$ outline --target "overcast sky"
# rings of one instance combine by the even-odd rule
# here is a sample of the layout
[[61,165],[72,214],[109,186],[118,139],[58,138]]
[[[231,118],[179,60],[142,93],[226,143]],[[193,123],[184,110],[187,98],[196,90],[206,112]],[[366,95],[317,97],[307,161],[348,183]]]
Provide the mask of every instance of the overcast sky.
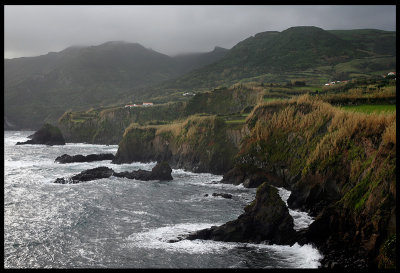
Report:
[[5,5],[4,10],[4,58],[12,58],[26,56],[35,56],[60,51],[72,45],[97,45],[109,41],[118,41],[137,42],[144,46],[168,55],[191,52],[204,52],[211,51],[216,45],[229,49],[239,42],[257,33],[265,31],[282,31],[293,26],[316,26],[326,30],[337,29],[350,29],[369,28],[396,31],[396,5],[372,6],[361,5],[353,6],[306,5],[298,6],[291,5],[279,6],[173,6],[133,6],[118,5],[114,6],[70,5],[45,5],[29,6]]

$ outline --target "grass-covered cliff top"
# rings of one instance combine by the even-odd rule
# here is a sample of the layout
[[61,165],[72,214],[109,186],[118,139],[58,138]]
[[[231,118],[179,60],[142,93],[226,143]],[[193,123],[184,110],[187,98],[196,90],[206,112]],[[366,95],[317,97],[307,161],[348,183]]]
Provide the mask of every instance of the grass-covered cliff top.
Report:
[[[367,251],[376,250],[376,263],[383,267],[393,266],[394,261],[383,250],[395,236],[396,228],[395,220],[396,180],[396,111],[379,113],[367,113],[347,111],[320,100],[314,96],[305,95],[287,100],[277,100],[263,103],[254,108],[246,121],[251,133],[244,141],[236,158],[236,166],[248,170],[255,169],[272,170],[298,191],[296,204],[305,209],[318,212],[328,205],[334,205],[346,220],[353,221],[354,227],[349,230],[350,241],[359,242],[361,247]],[[387,252],[393,253],[393,243]]]
[[[396,144],[396,112],[375,114],[371,115],[363,113],[346,111],[340,108],[334,107],[330,104],[322,101],[315,97],[306,95],[286,100],[277,100],[260,104],[252,110],[246,121],[253,133],[253,141],[259,141],[268,142],[270,137],[290,133],[295,134],[287,139],[297,139],[304,144],[314,142],[314,149],[308,153],[307,162],[302,162],[303,168],[310,167],[312,162],[319,162],[318,165],[330,156],[338,153],[343,150],[350,141],[355,141],[360,142],[362,138],[368,138],[375,137],[376,144]],[[283,149],[281,155],[283,157],[287,149]]]
[[235,138],[229,135],[227,125],[223,119],[214,115],[195,115],[182,120],[170,124],[158,125],[147,125],[141,126],[134,123],[127,127],[120,143],[116,157],[116,162],[121,163],[125,162],[157,160],[161,159],[170,161],[173,166],[188,168],[194,171],[208,172],[221,174],[229,170],[233,165],[233,159],[238,150]]

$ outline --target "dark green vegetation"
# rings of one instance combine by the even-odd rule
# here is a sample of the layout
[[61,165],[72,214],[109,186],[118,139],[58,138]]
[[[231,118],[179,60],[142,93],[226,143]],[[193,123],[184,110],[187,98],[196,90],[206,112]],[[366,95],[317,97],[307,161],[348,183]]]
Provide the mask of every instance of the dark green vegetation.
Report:
[[327,30],[331,33],[344,40],[348,41],[357,47],[365,51],[374,52],[378,54],[387,55],[396,55],[396,36],[395,32],[378,30],[374,29],[359,29],[357,30]]
[[132,123],[135,125],[159,125],[172,123],[176,120],[182,120],[193,114],[218,114],[224,119],[233,125],[243,123],[247,114],[239,112],[247,110],[248,113],[258,102],[262,96],[262,90],[249,86],[239,85],[235,85],[230,88],[224,88],[216,89],[212,92],[200,93],[193,97],[187,102],[180,102],[161,104],[150,107],[135,107],[131,108],[117,107],[103,108],[77,112],[66,112],[59,120],[58,124],[68,142],[81,142],[111,144],[118,144],[121,139],[125,129]]
[[59,119],[58,124],[68,142],[80,142],[110,144],[117,144],[121,139],[125,129],[132,123],[140,125],[159,124],[164,124],[183,117],[185,113],[185,103],[181,102],[156,105],[151,107],[139,107],[135,108],[115,107],[95,109],[91,109],[87,111],[71,112],[67,112]]
[[95,106],[134,102],[140,104],[144,101],[137,100],[137,95],[146,92],[145,87],[176,77],[188,71],[212,62],[222,57],[226,50],[218,48],[208,53],[191,54],[174,58],[145,48],[139,44],[119,42],[109,42],[98,46],[84,47],[71,47],[59,52],[36,57],[9,59],[4,59],[5,73],[5,117],[14,128],[24,128],[35,129],[44,121],[55,122],[67,109],[82,110]]
[[[395,70],[395,41],[396,33],[377,30],[360,30],[326,31],[316,27],[293,27],[281,32],[271,31],[260,33],[237,44],[219,61],[184,75],[166,86],[193,88],[201,86],[210,88],[217,85],[226,84],[232,84],[239,81],[277,82],[282,83],[293,77],[304,78],[320,84],[343,77],[361,76],[367,73]],[[360,64],[358,66],[352,63],[357,60]]]
[[175,102],[188,100],[182,94],[189,91],[202,92],[224,85],[229,86],[237,82],[276,83],[283,85],[289,82],[301,91],[302,86],[296,86],[296,82],[304,82],[308,85],[320,86],[331,80],[340,80],[385,74],[395,68],[395,32],[371,30],[326,31],[316,27],[293,27],[281,32],[272,31],[260,33],[239,43],[229,51],[219,48],[207,53],[170,57],[135,44],[112,42],[90,47],[72,47],[58,53],[51,53],[39,57],[5,60],[5,128],[10,129],[26,128],[35,129],[45,121],[54,123],[66,110],[81,111],[94,107],[135,103],[141,103],[148,100],[157,103]]

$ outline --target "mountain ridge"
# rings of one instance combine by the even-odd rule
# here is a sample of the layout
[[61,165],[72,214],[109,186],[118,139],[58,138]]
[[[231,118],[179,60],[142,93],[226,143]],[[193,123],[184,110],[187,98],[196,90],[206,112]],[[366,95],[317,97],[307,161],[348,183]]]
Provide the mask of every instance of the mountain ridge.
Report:
[[[211,52],[182,54],[172,57],[145,47],[140,44],[120,41],[109,41],[96,46],[71,46],[59,52],[50,52],[45,55],[12,59],[4,59],[5,74],[5,118],[19,128],[37,129],[44,122],[55,122],[66,110],[82,110],[105,105],[113,105],[148,100],[164,102],[182,98],[183,92],[209,89],[226,84],[230,84],[261,75],[278,75],[282,78],[291,73],[308,70],[312,72],[318,67],[328,67],[327,73],[335,73],[335,65],[372,56],[393,56],[395,52],[395,32],[375,30],[327,30],[311,26],[291,27],[283,31],[267,31],[258,33],[238,43],[229,50],[217,46]],[[389,66],[378,63],[376,67],[368,66],[368,74]],[[352,67],[358,66],[353,62]]]

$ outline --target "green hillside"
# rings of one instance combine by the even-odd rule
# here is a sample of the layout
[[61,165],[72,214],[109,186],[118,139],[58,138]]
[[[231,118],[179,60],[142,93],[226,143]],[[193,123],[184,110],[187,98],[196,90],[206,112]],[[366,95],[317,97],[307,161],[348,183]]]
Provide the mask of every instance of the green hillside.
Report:
[[147,86],[156,84],[175,77],[198,67],[214,61],[223,56],[227,50],[217,49],[211,52],[194,54],[188,54],[183,58],[171,57],[146,48],[136,43],[114,42],[108,42],[98,46],[82,47],[71,47],[57,53],[50,53],[42,56],[25,58],[9,59],[4,59],[5,73],[5,87],[4,91],[5,107],[5,119],[19,128],[35,129],[45,121],[54,122],[68,109],[82,110],[125,101],[127,97],[131,98],[146,91]]
[[386,31],[374,29],[359,29],[357,30],[327,30],[331,33],[344,40],[348,41],[357,47],[364,50],[376,53],[376,54],[389,55],[396,56],[396,32],[390,31]]
[[321,74],[326,81],[340,71],[336,71],[337,65],[367,58],[367,62],[372,62],[376,63],[375,58],[390,57],[389,65],[382,65],[376,68],[372,67],[365,72],[362,66],[358,68],[358,73],[370,72],[387,69],[395,69],[395,32],[374,30],[334,31],[326,31],[320,28],[304,26],[305,27],[293,27],[281,32],[269,31],[257,34],[237,44],[220,60],[212,64],[189,73],[163,85],[166,88],[194,88],[204,87],[211,88],[221,85],[230,84],[247,79],[259,81],[280,82],[292,74],[301,73],[300,77],[311,78],[316,78]]
[[189,97],[181,96],[186,92],[205,92],[211,89],[239,83],[255,82],[261,84],[281,84],[303,82],[317,87],[334,80],[348,80],[365,77],[385,75],[396,68],[395,32],[366,29],[362,30],[326,30],[311,26],[292,27],[283,31],[268,31],[259,33],[240,42],[229,50],[216,47],[212,52],[180,55],[172,57],[145,48],[139,44],[119,42],[109,42],[98,46],[84,47],[72,47],[60,52],[37,57],[4,60],[5,70],[5,126],[15,128],[36,129],[44,122],[55,122],[66,111],[85,111],[91,107],[114,106],[129,103],[141,103],[148,100],[157,103],[187,101]]

